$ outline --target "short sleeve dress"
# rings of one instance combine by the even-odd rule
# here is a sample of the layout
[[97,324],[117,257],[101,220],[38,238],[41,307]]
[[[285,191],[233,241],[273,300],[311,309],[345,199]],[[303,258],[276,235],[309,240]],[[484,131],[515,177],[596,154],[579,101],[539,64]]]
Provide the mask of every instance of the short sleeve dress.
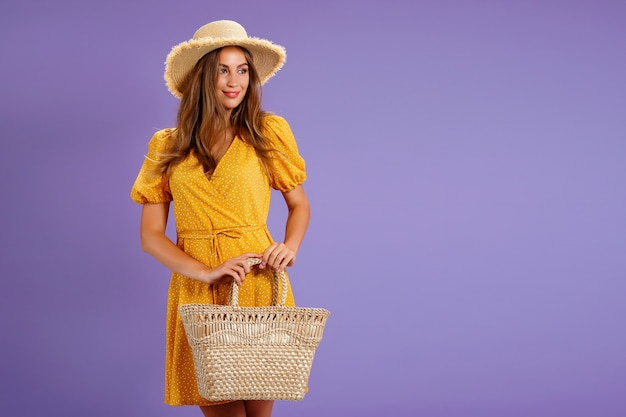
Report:
[[[249,252],[262,253],[273,241],[266,225],[270,202],[271,188],[287,192],[306,180],[305,163],[299,152],[290,127],[282,117],[271,115],[264,119],[264,132],[277,152],[273,152],[270,167],[273,175],[271,181],[265,174],[253,147],[237,136],[218,164],[210,180],[205,176],[201,165],[192,154],[173,169],[169,178],[152,174],[151,171],[171,137],[172,129],[166,129],[156,132],[148,145],[148,152],[131,191],[131,199],[140,204],[173,202],[178,246],[191,256],[212,268],[230,258]],[[199,396],[193,362],[193,355],[187,341],[178,311],[178,305],[190,303],[227,304],[230,284],[209,285],[173,272],[169,287],[166,326],[166,354],[165,403],[173,405],[210,405],[215,404]],[[246,278],[239,291],[239,303],[243,306],[263,306],[272,304],[272,272],[255,268]],[[286,305],[294,306],[294,299],[289,285]]]

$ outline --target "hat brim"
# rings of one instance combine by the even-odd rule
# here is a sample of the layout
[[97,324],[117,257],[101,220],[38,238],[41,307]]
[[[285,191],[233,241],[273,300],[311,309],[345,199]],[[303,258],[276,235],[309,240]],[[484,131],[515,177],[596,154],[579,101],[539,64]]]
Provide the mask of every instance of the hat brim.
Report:
[[182,43],[173,47],[166,59],[165,80],[169,91],[178,98],[182,97],[181,87],[195,65],[203,56],[212,51],[227,46],[238,46],[246,48],[251,54],[262,85],[279,71],[286,61],[286,52],[284,47],[263,39],[248,37],[244,39],[228,38],[194,39]]

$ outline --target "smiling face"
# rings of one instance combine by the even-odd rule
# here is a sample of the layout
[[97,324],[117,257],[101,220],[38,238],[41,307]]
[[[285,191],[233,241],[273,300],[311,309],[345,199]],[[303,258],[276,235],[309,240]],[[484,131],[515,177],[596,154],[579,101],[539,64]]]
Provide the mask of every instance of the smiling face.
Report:
[[241,104],[245,96],[250,82],[249,69],[249,65],[243,52],[240,48],[232,46],[228,46],[221,49],[218,55],[218,67],[216,83],[216,93],[218,99],[230,115],[235,107]]

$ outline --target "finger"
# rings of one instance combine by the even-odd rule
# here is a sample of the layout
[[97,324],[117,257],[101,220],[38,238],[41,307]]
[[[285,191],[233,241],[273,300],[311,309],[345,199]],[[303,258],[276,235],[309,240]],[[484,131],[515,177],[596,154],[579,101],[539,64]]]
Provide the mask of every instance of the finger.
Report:
[[247,272],[249,272],[253,266],[257,265],[261,263],[261,259],[256,257],[252,257],[245,260],[245,265],[246,265],[248,269]]
[[294,265],[293,264],[296,256],[295,252],[290,249],[286,246],[284,246],[284,250],[282,259],[279,266],[278,267],[281,271],[284,270],[288,266]]
[[243,274],[245,275],[249,273],[251,271],[251,267],[248,261],[247,260],[243,260],[239,262],[238,263],[237,265],[243,270]]
[[279,266],[279,271],[284,271],[286,268],[292,262],[290,261],[294,258],[291,256],[285,256],[282,260]]
[[241,284],[243,284],[247,274],[250,272],[250,267],[247,261],[242,261],[236,265],[235,271],[238,277]]
[[293,258],[292,256],[286,256],[281,263],[280,268],[281,271],[285,271],[286,267],[290,265]]
[[244,279],[246,274],[245,271],[243,264],[236,263],[234,264],[233,265],[232,262],[226,275],[233,280],[234,280],[237,285],[242,285]]
[[246,260],[253,259],[261,259],[263,256],[263,254],[257,253],[249,252],[241,255],[238,257]]
[[262,263],[260,264],[261,268],[263,268],[267,266],[270,261],[270,258],[272,255],[278,244],[274,243],[273,243],[265,250],[262,256]]
[[293,256],[291,250],[285,246],[281,244],[280,251],[276,253],[276,257],[273,263],[275,269],[280,270],[284,269],[286,265]]
[[234,281],[236,285],[240,286],[242,283],[240,276],[235,272],[237,271],[232,271],[228,276]]
[[272,264],[272,268],[276,271],[280,271],[284,269],[284,265],[286,258],[286,254],[283,253],[279,253],[275,258]]
[[273,270],[277,270],[276,269],[279,263],[280,257],[280,253],[276,252],[273,252],[273,253],[269,255],[267,263]]
[[236,258],[242,260],[248,269],[246,269],[246,273],[249,273],[250,271],[249,267],[251,266],[258,265],[262,259],[262,254],[250,252],[241,255]]

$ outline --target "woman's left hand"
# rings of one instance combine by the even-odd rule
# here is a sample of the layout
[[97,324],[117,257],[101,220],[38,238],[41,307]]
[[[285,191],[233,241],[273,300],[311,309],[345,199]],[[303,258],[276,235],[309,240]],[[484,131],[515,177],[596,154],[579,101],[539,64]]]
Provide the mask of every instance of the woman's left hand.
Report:
[[258,266],[262,269],[268,267],[277,272],[282,271],[288,266],[292,266],[295,261],[296,256],[296,252],[289,248],[283,243],[272,243],[264,252],[262,258],[262,263]]

